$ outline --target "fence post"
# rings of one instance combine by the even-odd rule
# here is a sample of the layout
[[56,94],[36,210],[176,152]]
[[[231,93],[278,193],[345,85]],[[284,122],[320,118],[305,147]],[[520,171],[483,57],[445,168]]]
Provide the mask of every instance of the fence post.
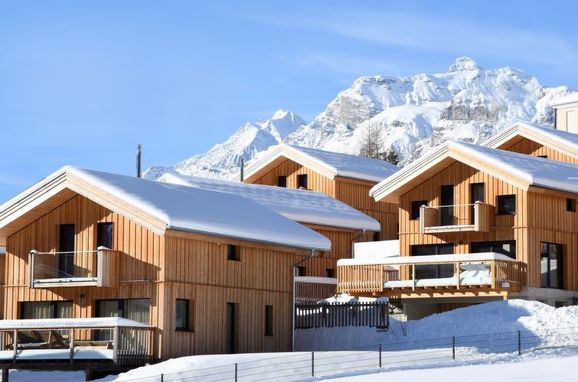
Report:
[[522,354],[521,341],[521,332],[522,331],[518,330],[518,334],[517,336],[518,342],[517,340],[518,344],[518,354],[520,355]]
[[163,382],[164,380],[164,374],[160,374],[160,381]]
[[452,359],[455,360],[456,356],[456,351],[455,347],[456,345],[456,341],[455,336],[452,336]]
[[312,352],[311,355],[311,376],[313,377],[315,376],[314,361],[315,357],[314,359],[314,352]]
[[234,381],[237,382],[238,380],[238,363],[235,363],[234,377]]
[[380,344],[379,347],[379,368],[382,368],[382,344]]

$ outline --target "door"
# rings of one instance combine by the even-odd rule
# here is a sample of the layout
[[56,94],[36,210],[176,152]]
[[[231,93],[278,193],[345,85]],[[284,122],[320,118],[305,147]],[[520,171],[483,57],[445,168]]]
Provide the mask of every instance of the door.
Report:
[[474,206],[475,202],[480,202],[485,203],[485,183],[474,183],[470,185],[470,205],[471,203],[470,212],[470,224],[475,225],[475,217]]
[[75,224],[61,224],[59,227],[59,245],[58,252],[60,252],[58,259],[58,278],[69,278],[74,277],[74,262],[75,240]]
[[441,198],[440,202],[441,204],[440,211],[440,225],[445,226],[454,225],[454,185],[445,185],[441,187]]
[[226,310],[226,352],[230,354],[237,352],[237,346],[238,324],[238,303],[227,303]]

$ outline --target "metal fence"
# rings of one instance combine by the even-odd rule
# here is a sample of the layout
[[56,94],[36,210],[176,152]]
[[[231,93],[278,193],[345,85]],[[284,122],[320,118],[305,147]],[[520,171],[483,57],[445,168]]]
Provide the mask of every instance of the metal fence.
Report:
[[319,377],[346,375],[355,372],[384,372],[403,369],[430,367],[435,366],[440,367],[480,362],[512,360],[526,353],[565,349],[578,348],[578,326],[540,333],[540,338],[531,332],[522,330],[513,332],[426,339],[418,341],[400,341],[395,343],[381,344],[338,351],[324,352],[272,353],[270,358],[192,370],[184,372],[162,374],[146,377],[130,379],[123,378],[123,381],[148,382],[166,382],[189,381],[216,382],[226,381],[243,382],[278,381],[309,381]]
[[296,304],[295,317],[295,325],[296,329],[301,329],[327,327],[361,326],[372,327],[385,330],[389,328],[389,304],[386,302],[359,302],[355,303],[300,303]]

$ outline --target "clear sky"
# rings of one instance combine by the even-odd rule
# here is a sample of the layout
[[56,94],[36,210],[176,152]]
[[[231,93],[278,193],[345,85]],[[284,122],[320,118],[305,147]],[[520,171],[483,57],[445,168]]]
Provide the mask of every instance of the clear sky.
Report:
[[284,1],[104,0],[62,1],[0,0],[0,127],[3,156],[0,162],[0,202],[9,198],[60,167],[67,164],[133,175],[136,143],[144,144],[143,166],[171,164],[204,151],[228,137],[242,122],[266,119],[279,107],[295,112],[310,121],[324,106],[359,75],[405,75],[423,72],[444,72],[457,56],[469,55],[485,68],[511,66],[527,71],[548,86],[566,85],[578,90],[578,1],[386,1],[290,0]]

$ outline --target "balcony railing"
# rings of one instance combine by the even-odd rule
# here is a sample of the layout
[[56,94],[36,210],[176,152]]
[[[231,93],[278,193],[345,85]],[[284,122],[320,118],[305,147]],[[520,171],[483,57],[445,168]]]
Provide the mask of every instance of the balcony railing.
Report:
[[353,259],[343,259],[338,261],[338,292],[358,295],[409,296],[426,293],[436,293],[444,295],[467,292],[493,294],[501,294],[520,291],[526,265],[501,254],[490,252],[488,253],[424,256],[409,256],[397,257],[368,261],[360,261]]
[[104,247],[100,247],[94,251],[54,252],[40,252],[33,249],[29,254],[29,288],[67,287],[86,286],[91,286],[110,287],[115,286],[118,280],[118,260],[119,254],[116,252]]
[[488,232],[492,226],[493,210],[493,206],[480,202],[476,202],[472,204],[439,206],[438,207],[420,206],[420,233],[432,233],[455,232],[471,231],[476,232]]

